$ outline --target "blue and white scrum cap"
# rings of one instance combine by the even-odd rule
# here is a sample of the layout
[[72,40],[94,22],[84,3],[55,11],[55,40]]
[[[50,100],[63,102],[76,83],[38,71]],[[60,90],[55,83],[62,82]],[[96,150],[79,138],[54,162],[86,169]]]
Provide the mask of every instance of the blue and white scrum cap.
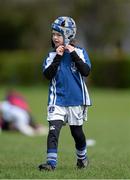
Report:
[[54,22],[53,24],[52,22],[52,29],[57,31],[61,33],[62,34],[64,38],[64,42],[65,44],[69,44],[70,41],[75,38],[76,32],[76,25],[74,20],[70,17],[64,16],[60,16],[62,17],[58,17]]

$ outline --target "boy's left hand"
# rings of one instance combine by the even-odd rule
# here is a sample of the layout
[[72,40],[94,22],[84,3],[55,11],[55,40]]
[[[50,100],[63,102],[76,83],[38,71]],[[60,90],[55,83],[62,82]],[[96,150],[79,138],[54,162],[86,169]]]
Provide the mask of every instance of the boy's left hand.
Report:
[[67,50],[71,53],[72,52],[75,50],[74,46],[70,45],[66,45],[65,48]]

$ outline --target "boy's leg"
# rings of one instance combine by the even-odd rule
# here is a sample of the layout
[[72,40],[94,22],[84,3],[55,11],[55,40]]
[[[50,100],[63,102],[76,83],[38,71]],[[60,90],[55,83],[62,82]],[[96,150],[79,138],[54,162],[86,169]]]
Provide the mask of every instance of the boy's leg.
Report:
[[70,126],[71,133],[74,139],[75,143],[76,150],[77,160],[77,167],[79,168],[83,168],[87,166],[88,165],[87,152],[86,147],[87,149],[86,144],[86,140],[85,135],[82,128],[82,124],[81,126],[71,125]]
[[60,131],[62,127],[63,123],[63,121],[61,120],[52,120],[54,121],[49,121],[49,131],[47,141],[47,162],[45,164],[41,164],[39,167],[39,170],[50,170],[55,169],[57,162],[57,156],[58,142]]

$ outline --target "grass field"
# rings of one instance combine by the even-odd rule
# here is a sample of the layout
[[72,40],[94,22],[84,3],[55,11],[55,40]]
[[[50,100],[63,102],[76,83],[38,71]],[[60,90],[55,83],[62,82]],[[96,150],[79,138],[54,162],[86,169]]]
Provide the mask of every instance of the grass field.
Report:
[[[96,145],[92,147],[88,147],[88,154],[90,162],[88,169],[80,170],[76,170],[75,165],[76,161],[75,156],[75,152],[73,139],[71,138],[68,126],[63,127],[59,141],[59,148],[58,165],[57,169],[53,172],[39,172],[37,167],[46,157],[46,136],[42,137],[26,137],[18,133],[0,133],[0,179],[70,179],[121,179],[130,178],[130,90],[111,90],[91,89],[90,93],[93,102],[93,106],[89,108],[88,115],[88,122],[84,124],[84,128],[87,139],[96,139]],[[37,120],[37,121],[47,125],[46,118],[47,89],[46,87],[39,86],[37,87],[17,87],[17,91],[18,90],[23,93],[29,102],[32,109],[33,110],[33,114]],[[0,87],[0,99],[2,99],[6,91],[7,87]]]

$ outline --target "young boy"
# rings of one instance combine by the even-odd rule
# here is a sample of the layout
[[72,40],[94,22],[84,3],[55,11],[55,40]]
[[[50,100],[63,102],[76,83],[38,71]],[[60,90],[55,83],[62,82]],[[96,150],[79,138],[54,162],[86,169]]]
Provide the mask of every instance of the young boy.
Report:
[[82,48],[74,46],[73,41],[75,37],[76,33],[76,25],[74,21],[71,17],[58,17],[52,25],[52,45],[54,50],[49,53],[46,59],[43,64],[43,73],[46,78],[50,80],[49,94],[48,103],[48,117],[47,117],[49,124],[49,130],[47,142],[47,159],[46,163],[39,165],[39,170],[55,170],[57,163],[57,158],[58,140],[61,128],[64,123],[68,123],[69,125],[72,136],[74,138],[77,158],[77,168],[85,168],[88,164],[88,160],[86,148],[86,140],[85,135],[82,128],[83,122],[85,120],[85,116],[87,112],[87,106],[91,105],[91,104],[84,78],[88,76],[90,72],[91,66],[89,58],[86,51]]

